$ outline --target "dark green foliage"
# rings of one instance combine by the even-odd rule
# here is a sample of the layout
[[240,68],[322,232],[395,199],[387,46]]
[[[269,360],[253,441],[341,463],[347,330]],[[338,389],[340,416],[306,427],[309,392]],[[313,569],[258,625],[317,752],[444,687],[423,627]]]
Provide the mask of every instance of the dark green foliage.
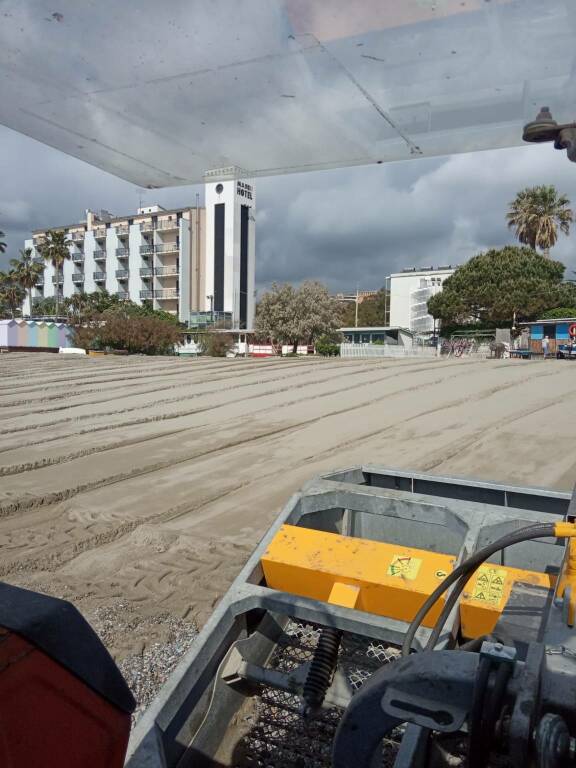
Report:
[[558,307],[547,311],[541,314],[538,319],[547,319],[570,318],[576,318],[576,305],[569,307]]
[[328,357],[340,355],[340,334],[325,334],[316,341],[315,348],[316,353]]
[[576,286],[562,282],[565,268],[562,263],[548,259],[529,248],[509,246],[499,250],[494,249],[475,257],[457,269],[455,273],[444,282],[443,290],[428,301],[429,313],[447,323],[466,323],[472,321],[499,324],[511,324],[515,312],[517,320],[527,320],[535,318],[548,309],[564,304],[576,303]]

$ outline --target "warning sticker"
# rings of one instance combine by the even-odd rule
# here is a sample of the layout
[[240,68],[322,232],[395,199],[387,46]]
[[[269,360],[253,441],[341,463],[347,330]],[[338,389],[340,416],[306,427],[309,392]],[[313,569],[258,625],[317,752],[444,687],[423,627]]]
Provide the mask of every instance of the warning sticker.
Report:
[[507,574],[506,570],[485,566],[481,566],[478,572],[473,590],[471,595],[472,599],[485,602],[495,606],[499,605],[504,594],[504,590]]
[[423,560],[405,555],[394,555],[387,571],[387,575],[390,576],[400,577],[411,580],[415,580]]

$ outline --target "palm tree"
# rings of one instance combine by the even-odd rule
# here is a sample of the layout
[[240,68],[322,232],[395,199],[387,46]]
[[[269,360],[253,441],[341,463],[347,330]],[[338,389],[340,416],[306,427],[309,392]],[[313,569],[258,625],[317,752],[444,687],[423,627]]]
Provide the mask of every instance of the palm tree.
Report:
[[521,243],[528,245],[535,250],[540,247],[548,258],[550,249],[557,242],[558,228],[568,236],[573,218],[573,212],[570,208],[570,202],[566,195],[559,195],[554,186],[541,185],[530,188],[526,188],[518,193],[514,201],[510,203],[507,216],[508,226],[515,230],[516,236]]
[[14,270],[16,278],[22,287],[27,291],[29,299],[30,314],[32,314],[32,290],[38,281],[39,277],[44,273],[45,265],[35,260],[33,256],[33,252],[31,248],[20,250],[20,259],[11,259],[10,263]]
[[8,273],[0,272],[0,303],[6,304],[10,310],[13,319],[17,308],[21,306],[26,296],[26,291],[19,282],[16,274],[13,270]]
[[70,260],[71,255],[65,233],[58,231],[49,231],[46,235],[46,239],[43,245],[39,247],[40,254],[45,261],[51,263],[55,271],[56,283],[55,300],[56,298],[56,315],[58,315],[59,309],[59,279],[62,267],[65,261]]
[[81,321],[89,306],[88,294],[81,292],[73,295],[65,300],[66,308],[70,319],[80,322]]

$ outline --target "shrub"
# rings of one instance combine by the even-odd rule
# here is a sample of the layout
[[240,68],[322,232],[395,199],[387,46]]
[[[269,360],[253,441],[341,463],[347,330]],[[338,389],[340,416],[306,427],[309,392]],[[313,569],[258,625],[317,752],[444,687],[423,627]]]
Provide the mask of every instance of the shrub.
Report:
[[225,333],[209,332],[204,334],[199,335],[199,345],[203,354],[213,357],[226,357],[227,352],[233,347],[234,343],[230,335]]
[[178,326],[173,323],[154,316],[147,316],[135,317],[123,314],[119,310],[95,316],[73,329],[73,339],[76,346],[92,349],[124,349],[131,353],[136,353],[152,355],[165,354],[174,354],[174,345],[178,343],[180,336]]
[[316,353],[325,356],[340,356],[340,347],[338,342],[333,335],[323,335],[317,340],[315,347]]

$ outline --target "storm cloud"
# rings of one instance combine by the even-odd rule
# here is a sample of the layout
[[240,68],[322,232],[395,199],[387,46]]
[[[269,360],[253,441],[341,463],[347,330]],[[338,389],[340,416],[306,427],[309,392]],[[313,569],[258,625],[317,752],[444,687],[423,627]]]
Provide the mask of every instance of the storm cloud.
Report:
[[[459,264],[487,248],[514,242],[504,220],[508,203],[520,188],[537,184],[554,184],[576,204],[576,166],[548,145],[485,152],[271,178],[257,179],[257,286],[261,292],[274,281],[300,282],[305,279],[318,279],[334,290],[379,288],[389,273],[404,267]],[[140,200],[147,205],[156,202],[167,207],[193,205],[202,187],[179,187],[153,191],[143,190],[58,151],[4,128],[0,128],[0,229],[6,233],[8,249],[0,264],[3,269],[33,229],[75,222],[83,217],[85,208],[105,208],[118,215],[136,210]],[[576,269],[576,233],[567,238],[562,235],[551,255],[567,264],[567,277]]]

